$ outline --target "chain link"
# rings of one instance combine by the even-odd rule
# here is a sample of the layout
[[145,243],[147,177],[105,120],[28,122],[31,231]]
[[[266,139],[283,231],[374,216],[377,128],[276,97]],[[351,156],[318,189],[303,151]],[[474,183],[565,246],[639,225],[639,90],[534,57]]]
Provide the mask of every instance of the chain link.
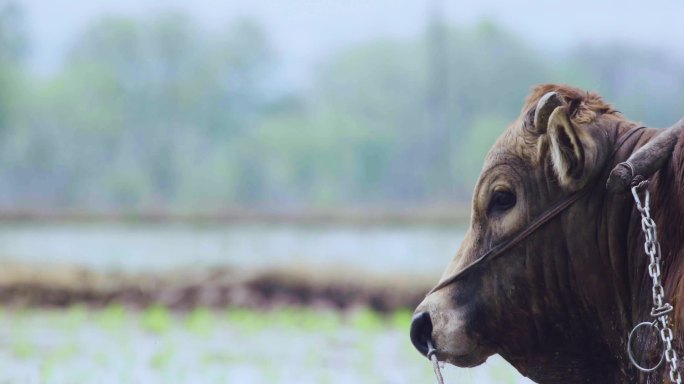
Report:
[[[655,318],[653,325],[658,329],[664,348],[664,356],[669,368],[669,376],[671,383],[681,384],[682,380],[681,375],[678,369],[678,355],[672,345],[674,339],[669,320],[669,314],[674,309],[665,299],[664,289],[661,282],[661,251],[657,236],[656,225],[650,215],[650,194],[648,190],[648,181],[643,181],[632,186],[631,190],[637,209],[641,215],[641,226],[645,236],[644,251],[649,258],[648,273],[652,280],[652,296],[653,306],[651,312],[651,316]],[[639,196],[639,190],[644,190],[644,196],[643,205]]]

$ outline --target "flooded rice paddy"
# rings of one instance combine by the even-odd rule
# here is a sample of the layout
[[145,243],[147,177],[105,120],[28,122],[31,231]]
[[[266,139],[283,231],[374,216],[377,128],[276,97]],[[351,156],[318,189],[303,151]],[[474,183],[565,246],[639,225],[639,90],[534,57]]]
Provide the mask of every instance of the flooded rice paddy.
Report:
[[[410,310],[401,310],[382,315],[360,307],[344,311],[305,307],[282,307],[263,311],[232,308],[196,308],[189,311],[171,311],[159,304],[135,311],[114,303],[99,309],[75,306],[49,309],[33,307],[0,307],[0,383],[293,383],[434,383],[434,377],[429,362],[414,350],[408,338]],[[224,267],[240,269],[285,268],[310,268],[313,272],[349,268],[380,276],[421,276],[436,280],[458,247],[464,231],[459,227],[417,225],[385,226],[202,225],[161,224],[149,225],[108,223],[104,224],[44,224],[0,225],[0,263],[20,263],[44,270],[53,265],[74,265],[100,272],[163,273],[170,271],[193,271]],[[480,383],[530,383],[496,355],[483,366],[468,370],[446,367],[445,376],[447,384]]]
[[[0,316],[0,373],[3,383],[271,383],[434,383],[430,363],[413,350],[406,334],[411,313],[403,311],[383,317],[364,309],[347,313],[315,311],[304,308],[256,312],[236,309],[223,311],[199,309],[184,314],[169,312],[162,307],[153,307],[141,312],[130,312],[117,305],[96,311],[75,307],[62,310],[1,311]],[[485,365],[469,370],[445,367],[446,383],[530,383],[498,357],[492,357]]]
[[242,268],[278,268],[292,266],[308,266],[312,268],[350,267],[372,273],[392,274],[409,272],[421,275],[430,274],[437,278],[457,249],[464,232],[462,227],[418,225],[384,226],[302,225],[278,225],[262,224],[232,225],[138,224],[117,223],[83,224],[57,223],[51,224],[0,225],[0,261],[54,265],[65,264],[83,266],[97,271],[158,272],[190,268],[195,270],[226,266]]

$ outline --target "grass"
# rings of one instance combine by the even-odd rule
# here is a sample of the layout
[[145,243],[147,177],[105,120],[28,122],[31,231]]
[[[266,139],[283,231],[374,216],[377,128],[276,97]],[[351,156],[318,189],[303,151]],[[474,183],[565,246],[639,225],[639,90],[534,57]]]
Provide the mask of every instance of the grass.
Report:
[[89,314],[87,309],[84,305],[78,304],[72,306],[67,309],[67,315],[65,318],[67,328],[72,331],[77,330],[83,323]]
[[121,328],[125,322],[126,318],[126,311],[123,306],[117,304],[113,304],[108,306],[97,314],[99,324],[104,328],[110,330],[116,330]]
[[245,309],[229,309],[226,316],[228,323],[233,325],[245,332],[257,332],[262,329],[269,326],[269,322],[266,318],[265,314],[261,315],[257,312]]
[[394,327],[400,329],[404,329],[408,330],[409,329],[413,314],[413,312],[407,309],[399,309],[390,315],[390,324]]
[[142,324],[143,328],[151,332],[161,334],[169,330],[171,326],[171,316],[168,309],[161,305],[156,304],[151,306],[143,312],[142,319]]
[[[0,369],[8,382],[94,382],[110,383],[141,382],[164,383],[205,382],[229,383],[234,382],[257,383],[268,382],[289,383],[312,382],[320,383],[373,382],[400,383],[428,382],[432,380],[431,368],[426,360],[414,351],[408,339],[408,330],[412,313],[407,310],[399,310],[389,314],[381,314],[368,309],[358,309],[345,313],[296,307],[259,311],[236,308],[225,310],[198,308],[186,313],[174,312],[163,306],[155,305],[141,311],[131,311],[115,304],[97,311],[78,306],[62,310],[0,310],[0,332],[5,329],[6,348],[0,345]],[[485,379],[471,379],[471,371],[459,371],[456,382],[494,383],[519,383],[519,379],[509,367],[499,361],[483,369]]]
[[32,357],[36,354],[37,350],[35,346],[30,342],[21,336],[14,344],[12,348],[14,354],[17,358],[22,359],[27,359]]
[[165,369],[172,359],[174,355],[174,350],[173,346],[169,344],[166,344],[160,348],[152,357],[150,363],[151,367],[157,370],[161,370]]
[[375,312],[369,309],[364,308],[356,311],[350,316],[349,320],[351,324],[355,329],[366,332],[373,332],[381,329],[386,326],[386,318]]
[[213,312],[205,308],[197,308],[190,313],[185,320],[185,324],[188,330],[198,336],[207,337],[211,335],[216,326],[216,320]]

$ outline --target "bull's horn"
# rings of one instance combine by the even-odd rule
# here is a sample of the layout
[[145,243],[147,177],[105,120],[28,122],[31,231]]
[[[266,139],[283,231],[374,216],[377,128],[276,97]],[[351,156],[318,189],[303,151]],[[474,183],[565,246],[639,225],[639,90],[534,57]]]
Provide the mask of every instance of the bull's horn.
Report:
[[548,92],[538,101],[535,112],[534,121],[534,131],[539,134],[544,134],[547,130],[549,117],[555,109],[563,104],[563,100],[561,96],[555,92]]
[[646,144],[631,155],[626,162],[618,164],[611,172],[608,178],[606,186],[609,191],[614,192],[623,192],[627,191],[634,177],[639,175],[647,179],[654,173],[663,166],[670,157],[681,133],[684,128],[684,118],[671,127],[660,132]]

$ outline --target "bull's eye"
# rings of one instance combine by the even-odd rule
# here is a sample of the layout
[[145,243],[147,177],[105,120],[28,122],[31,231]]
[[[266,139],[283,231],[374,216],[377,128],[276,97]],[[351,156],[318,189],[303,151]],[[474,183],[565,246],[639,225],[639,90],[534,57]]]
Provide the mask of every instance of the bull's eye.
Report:
[[497,190],[499,191],[494,191],[489,202],[488,209],[487,209],[490,214],[504,212],[512,208],[516,203],[516,198],[515,194],[509,191],[503,190]]

